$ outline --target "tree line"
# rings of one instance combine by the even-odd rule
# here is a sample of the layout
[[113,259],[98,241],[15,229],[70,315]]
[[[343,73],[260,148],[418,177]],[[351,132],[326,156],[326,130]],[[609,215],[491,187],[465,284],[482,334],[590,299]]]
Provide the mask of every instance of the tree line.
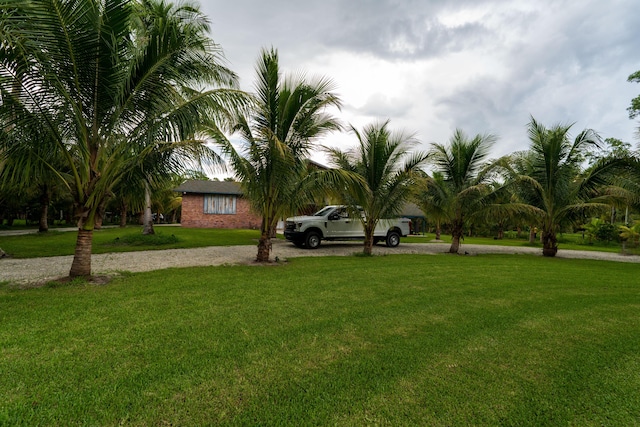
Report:
[[[407,200],[414,200],[438,228],[447,223],[454,239],[449,251],[457,252],[466,226],[473,222],[517,217],[541,230],[544,255],[555,256],[560,227],[615,204],[636,209],[640,200],[638,156],[621,143],[609,154],[596,151],[605,145],[594,131],[586,130],[571,138],[569,125],[544,126],[532,117],[527,129],[531,148],[499,159],[488,159],[494,135],[469,136],[459,128],[445,144],[432,144],[430,151],[417,151],[418,142],[412,134],[391,128],[389,120],[376,122],[359,129],[345,125],[333,114],[342,104],[330,78],[282,74],[276,49],[262,49],[257,62],[253,94],[239,90],[237,75],[225,65],[223,51],[209,36],[209,21],[194,3],[170,3],[162,0],[4,0],[0,6],[2,41],[0,45],[0,199],[4,205],[19,192],[36,189],[44,199],[55,189],[70,197],[79,229],[70,277],[91,275],[91,240],[107,203],[117,203],[125,213],[130,205],[144,206],[150,216],[151,193],[201,165],[230,169],[262,221],[257,260],[267,262],[277,221],[326,196],[364,209],[365,253],[372,253],[374,227],[380,219],[398,214]],[[319,141],[329,133],[346,129],[354,135],[355,149],[344,150],[319,146]],[[325,149],[332,167],[323,171],[309,166],[308,157],[316,149]],[[628,112],[633,118],[638,112],[637,98]],[[638,81],[637,72],[629,81]]]

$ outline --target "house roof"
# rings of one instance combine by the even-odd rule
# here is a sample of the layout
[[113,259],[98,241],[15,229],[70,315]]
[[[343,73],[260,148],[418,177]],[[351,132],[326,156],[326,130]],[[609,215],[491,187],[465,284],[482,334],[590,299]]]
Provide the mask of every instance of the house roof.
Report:
[[240,185],[238,182],[226,181],[212,181],[190,180],[175,188],[174,191],[184,193],[215,194],[236,195],[241,196],[243,193]]

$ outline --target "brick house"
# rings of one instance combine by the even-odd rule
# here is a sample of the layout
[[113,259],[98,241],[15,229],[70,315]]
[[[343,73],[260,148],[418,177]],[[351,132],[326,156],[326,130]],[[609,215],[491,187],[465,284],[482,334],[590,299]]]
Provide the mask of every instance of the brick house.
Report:
[[244,198],[240,184],[236,182],[222,181],[206,181],[192,180],[184,183],[173,190],[182,194],[182,203],[181,226],[192,228],[232,228],[259,229],[261,224],[261,218],[251,211],[249,200]]

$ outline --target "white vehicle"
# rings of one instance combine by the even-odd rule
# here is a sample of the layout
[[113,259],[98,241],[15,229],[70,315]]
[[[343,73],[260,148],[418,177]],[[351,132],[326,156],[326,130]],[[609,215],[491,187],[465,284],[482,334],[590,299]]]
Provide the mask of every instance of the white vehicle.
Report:
[[[286,219],[284,237],[299,247],[305,247],[309,249],[314,249],[320,246],[321,240],[364,240],[364,231],[361,220],[352,214],[347,206],[339,205],[332,205],[324,208],[310,216],[299,216]],[[399,218],[395,219],[380,219],[374,232],[374,244],[384,240],[388,247],[396,247],[400,242],[400,237],[406,237],[410,232],[410,220],[406,218]]]

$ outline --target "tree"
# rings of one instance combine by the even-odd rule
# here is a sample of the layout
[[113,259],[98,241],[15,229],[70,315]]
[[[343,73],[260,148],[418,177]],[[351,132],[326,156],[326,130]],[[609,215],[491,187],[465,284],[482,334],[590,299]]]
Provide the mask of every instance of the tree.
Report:
[[42,139],[48,135],[32,134],[14,131],[9,134],[0,146],[6,148],[0,151],[0,187],[12,188],[14,192],[18,189],[23,192],[36,193],[39,200],[40,207],[39,232],[47,232],[49,207],[52,199],[55,195],[68,190],[65,185],[65,180],[68,176],[65,159],[61,157],[59,152],[51,149],[51,144],[42,143]]
[[490,191],[489,183],[490,177],[487,160],[489,150],[496,138],[492,135],[477,135],[470,140],[462,130],[457,129],[450,139],[448,145],[434,143],[430,152],[431,160],[435,169],[433,176],[427,177],[423,182],[422,194],[426,197],[420,205],[427,204],[427,212],[432,211],[439,212],[438,216],[451,224],[452,242],[449,253],[458,253],[460,243],[466,222],[484,208]]
[[[630,107],[628,107],[629,118],[632,119],[640,116],[640,95],[632,99]],[[640,83],[640,70],[628,76],[628,81],[631,82]],[[638,129],[640,135],[640,126]]]
[[308,202],[315,190],[338,184],[341,174],[337,171],[321,171],[309,172],[306,160],[314,141],[329,132],[340,129],[337,119],[325,112],[328,107],[340,107],[340,100],[333,90],[333,83],[328,78],[307,79],[304,74],[282,78],[280,70],[277,50],[263,48],[256,67],[255,104],[249,115],[239,115],[234,129],[242,138],[242,147],[238,152],[228,139],[221,145],[255,212],[262,216],[261,234],[258,245],[257,262],[268,262],[271,248],[270,240],[279,219],[294,213]]
[[[636,197],[633,191],[629,191],[629,187],[633,187],[633,178],[633,173],[629,175],[623,175],[615,177],[612,181],[613,186],[607,190],[609,194],[617,197],[611,197],[612,204],[610,208],[610,219],[612,225],[615,221],[615,216],[617,209],[625,209],[625,224],[628,224],[629,210],[629,205],[631,205]],[[600,160],[605,158],[624,159],[626,163],[630,166],[632,172],[634,161],[631,149],[631,144],[615,138],[607,138],[598,148],[587,153],[586,157],[589,161],[589,165],[593,166]]]
[[333,162],[340,168],[360,177],[362,184],[361,189],[347,189],[343,195],[343,200],[350,205],[356,214],[361,208],[363,215],[356,215],[362,223],[365,235],[364,253],[370,255],[374,242],[374,230],[381,219],[396,216],[400,213],[411,194],[411,186],[415,181],[415,173],[427,157],[424,153],[410,151],[417,143],[413,136],[402,132],[393,132],[388,129],[388,121],[367,125],[360,131],[351,125],[351,131],[357,136],[358,144],[354,150],[347,152],[329,148],[327,150]]
[[630,241],[634,247],[637,247],[640,242],[640,221],[635,221],[632,226],[619,226],[619,232],[620,238],[625,242]]
[[435,226],[435,240],[441,240],[442,224],[448,220],[447,205],[449,198],[447,192],[448,188],[444,181],[443,173],[435,172],[430,176],[426,174],[418,178],[413,191],[413,195],[412,199],[425,215],[425,216],[433,221]]
[[[3,102],[0,108],[0,119],[9,133],[43,134],[41,141],[63,157],[70,172],[68,183],[76,205],[79,231],[70,276],[89,276],[91,272],[91,241],[97,213],[115,186],[133,169],[139,166],[149,154],[180,144],[201,145],[203,141],[193,138],[204,123],[211,128],[223,121],[243,100],[242,94],[234,88],[237,80],[235,74],[222,65],[221,49],[208,36],[208,22],[196,7],[187,3],[177,6],[160,0],[42,0],[37,2],[23,1],[5,1],[0,8],[3,42],[0,46],[0,90]],[[201,85],[208,85],[214,89],[200,91]],[[21,91],[12,90],[17,83]]]
[[572,141],[569,134],[572,125],[557,125],[547,128],[531,117],[528,127],[528,134],[531,142],[529,158],[531,162],[528,175],[520,175],[519,179],[530,195],[529,199],[540,212],[542,228],[543,255],[553,257],[557,252],[557,234],[562,223],[571,221],[581,223],[584,214],[590,210],[607,208],[607,201],[598,190],[608,182],[607,178],[621,165],[620,159],[613,157],[602,158],[587,170],[583,172],[580,167],[584,159],[584,153],[600,144],[600,137],[592,130],[584,130]]

